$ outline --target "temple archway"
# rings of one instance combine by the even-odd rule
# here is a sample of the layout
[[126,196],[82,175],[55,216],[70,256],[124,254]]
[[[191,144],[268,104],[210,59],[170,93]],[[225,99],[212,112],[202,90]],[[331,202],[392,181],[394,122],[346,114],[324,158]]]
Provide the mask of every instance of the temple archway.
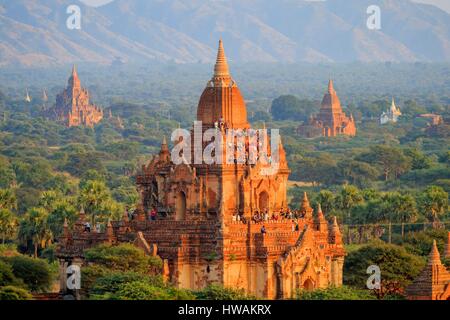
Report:
[[314,284],[312,280],[311,279],[307,279],[303,284],[303,289],[307,291],[313,291],[314,289]]
[[176,213],[175,220],[180,221],[185,219],[186,215],[186,196],[184,192],[180,191],[177,195],[176,200]]
[[269,194],[265,191],[264,191],[259,194],[259,209],[262,211],[269,208]]

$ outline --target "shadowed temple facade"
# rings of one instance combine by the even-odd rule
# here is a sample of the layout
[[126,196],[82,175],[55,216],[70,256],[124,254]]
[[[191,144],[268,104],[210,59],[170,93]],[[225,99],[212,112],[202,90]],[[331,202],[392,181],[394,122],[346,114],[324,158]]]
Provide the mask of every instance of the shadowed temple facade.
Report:
[[[300,207],[298,219],[278,217],[279,213],[288,212],[287,186],[289,170],[281,140],[277,148],[269,147],[268,161],[211,163],[187,161],[175,165],[168,143],[164,140],[159,153],[146,165],[141,168],[136,183],[141,197],[133,220],[125,213],[122,220],[108,223],[105,232],[87,232],[82,227],[87,218],[83,213],[72,229],[66,225],[58,250],[63,291],[67,267],[72,264],[83,264],[83,250],[97,244],[131,242],[143,248],[147,253],[160,256],[164,262],[164,276],[179,288],[200,289],[216,282],[226,287],[241,288],[248,293],[264,298],[273,299],[291,298],[297,289],[310,290],[342,285],[342,270],[345,253],[339,228],[336,219],[327,220],[319,206],[316,211],[312,209],[306,193]],[[220,131],[224,138],[230,129],[240,131],[236,149],[232,152],[234,157],[239,149],[247,156],[250,152],[252,136],[244,99],[236,82],[231,77],[222,42],[220,41],[213,77],[208,81],[199,101],[197,113],[200,135]],[[198,143],[194,141],[195,133],[193,128],[189,140],[176,140],[175,146],[190,146],[191,159],[208,148],[210,141]],[[255,213],[277,214],[276,218],[269,217],[260,221],[253,219]],[[278,159],[275,173],[271,162],[273,149],[278,151]],[[147,218],[150,211],[157,212],[154,220]],[[224,150],[216,149],[214,153],[221,152],[225,158],[230,156]],[[188,153],[182,153],[184,159]]]

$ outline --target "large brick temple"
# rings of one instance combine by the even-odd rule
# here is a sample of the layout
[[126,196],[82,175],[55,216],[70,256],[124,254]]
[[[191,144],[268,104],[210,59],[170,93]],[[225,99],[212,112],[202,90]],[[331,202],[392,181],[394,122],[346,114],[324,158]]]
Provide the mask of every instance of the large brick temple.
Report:
[[69,78],[67,87],[56,97],[56,104],[50,109],[46,111],[46,114],[49,118],[62,123],[69,127],[76,126],[85,126],[92,127],[103,119],[103,110],[99,107],[90,103],[90,96],[88,91],[80,85],[81,84],[75,65],[72,70],[72,74]]
[[[279,154],[279,166],[276,174],[270,174],[263,170],[269,163],[223,163],[205,164],[173,163],[167,142],[163,140],[159,154],[143,167],[137,178],[137,186],[141,196],[136,217],[131,221],[126,213],[122,220],[109,223],[105,232],[86,232],[82,227],[86,217],[83,213],[71,231],[67,225],[58,250],[62,277],[64,281],[66,266],[83,263],[83,250],[99,243],[112,243],[133,242],[151,254],[158,254],[165,263],[164,271],[169,281],[180,288],[199,289],[213,283],[219,283],[226,287],[243,288],[247,292],[263,298],[275,299],[290,298],[298,288],[308,290],[342,285],[342,275],[345,252],[339,227],[335,219],[327,220],[319,206],[315,213],[312,209],[306,193],[300,207],[298,219],[287,218],[267,219],[260,221],[252,219],[256,212],[280,213],[287,211],[287,184],[289,171],[284,150],[280,141]],[[230,74],[222,42],[220,41],[213,77],[207,84],[200,98],[196,119],[202,122],[202,132],[211,129],[225,131],[229,129],[250,130],[244,99],[236,83]],[[147,213],[154,208],[157,212],[156,220],[148,220]],[[198,151],[192,143],[192,154]]]
[[340,100],[334,88],[333,82],[330,78],[327,91],[324,95],[319,112],[318,114],[314,116],[306,123],[299,126],[297,130],[298,134],[308,138],[312,138],[321,136],[326,137],[334,137],[339,135],[356,136],[356,125],[353,116],[348,117],[343,111],[341,105]]

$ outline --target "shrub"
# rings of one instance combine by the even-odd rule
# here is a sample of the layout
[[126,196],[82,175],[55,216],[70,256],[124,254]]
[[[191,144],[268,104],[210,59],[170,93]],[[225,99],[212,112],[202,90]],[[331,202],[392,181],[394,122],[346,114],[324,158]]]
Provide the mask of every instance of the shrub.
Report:
[[152,285],[145,281],[133,281],[121,285],[117,293],[112,296],[113,299],[124,300],[191,300],[196,297],[186,290],[181,290],[171,287],[159,287]]
[[41,292],[45,291],[49,289],[52,283],[53,276],[49,265],[46,260],[39,259],[21,255],[21,256],[6,258],[6,262],[7,262],[12,266],[13,274],[18,278],[22,279],[28,288],[33,292]]
[[1,260],[0,261],[0,287],[9,285],[13,284],[18,281],[17,280],[13,273],[12,268],[10,265],[5,262]]
[[28,291],[22,288],[17,287],[13,286],[6,286],[0,288],[0,300],[30,300],[33,298],[32,297]]
[[402,247],[395,245],[386,244],[377,242],[366,245],[359,249],[348,254],[345,260],[344,267],[344,283],[357,288],[364,289],[368,278],[366,271],[369,266],[376,265],[380,267],[382,281],[393,282],[399,283],[403,288],[411,282],[419,273],[423,268],[425,264],[425,260],[421,257],[410,254]]
[[96,265],[92,265],[81,268],[81,288],[83,292],[87,294],[92,288],[97,280],[98,279],[105,276],[109,275],[111,272],[110,270],[102,266]]
[[162,266],[162,262],[160,258],[146,256],[143,250],[130,244],[123,244],[116,246],[102,245],[86,250],[85,253],[86,261],[92,263],[100,265],[112,270],[119,271],[128,271],[140,273],[152,273],[156,270],[161,270]]
[[164,287],[165,285],[162,276],[146,276],[136,273],[132,272],[128,272],[124,273],[115,272],[104,276],[97,279],[94,284],[90,292],[94,294],[98,294],[113,293],[117,292],[124,284],[137,281],[144,282],[150,285],[157,287]]
[[338,288],[334,287],[323,289],[318,289],[313,291],[309,291],[301,290],[297,291],[295,299],[299,300],[372,300],[377,299],[370,291],[366,290],[350,288],[350,287],[343,286]]
[[243,289],[238,289],[226,288],[217,284],[213,284],[200,291],[193,292],[197,299],[208,300],[253,300],[257,298],[252,296],[247,295]]
[[16,245],[12,244],[0,244],[0,257],[8,257],[20,255],[17,251]]

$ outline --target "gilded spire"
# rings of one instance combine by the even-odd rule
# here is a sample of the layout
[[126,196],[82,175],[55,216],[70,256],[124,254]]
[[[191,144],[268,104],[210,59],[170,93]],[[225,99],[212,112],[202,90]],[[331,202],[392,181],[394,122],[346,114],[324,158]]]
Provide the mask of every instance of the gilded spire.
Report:
[[219,43],[219,44],[216,62],[214,69],[214,77],[217,78],[229,77],[230,76],[229,71],[227,60],[224,49],[222,40],[220,38]]
[[428,265],[441,265],[440,255],[438,250],[436,240],[433,240],[433,243],[432,247],[429,257]]

